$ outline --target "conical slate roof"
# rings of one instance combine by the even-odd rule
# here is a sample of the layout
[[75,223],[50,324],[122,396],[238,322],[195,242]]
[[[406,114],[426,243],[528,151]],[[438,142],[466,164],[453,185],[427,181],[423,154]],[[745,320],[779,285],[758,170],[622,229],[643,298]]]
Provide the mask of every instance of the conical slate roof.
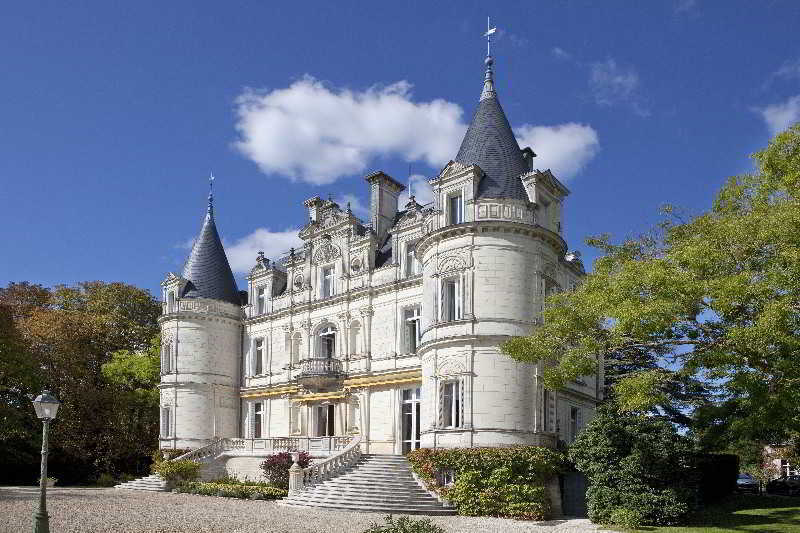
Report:
[[193,298],[206,298],[219,300],[237,305],[241,303],[239,292],[216,227],[213,212],[213,197],[209,195],[209,205],[201,231],[184,266],[182,276],[189,281],[182,297]]
[[518,199],[528,201],[528,196],[520,179],[521,175],[529,170],[509,123],[494,90],[492,75],[492,57],[486,57],[487,68],[482,92],[478,107],[463,140],[455,161],[465,165],[477,164],[485,173],[479,185],[477,198]]

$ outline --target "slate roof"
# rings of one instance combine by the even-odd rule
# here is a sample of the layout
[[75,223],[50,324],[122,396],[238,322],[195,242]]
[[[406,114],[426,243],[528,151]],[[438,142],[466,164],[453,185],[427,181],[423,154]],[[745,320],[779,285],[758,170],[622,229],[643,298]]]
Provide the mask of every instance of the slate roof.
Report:
[[465,165],[477,164],[486,174],[480,181],[477,198],[508,198],[528,201],[528,196],[520,179],[529,169],[495,92],[492,79],[491,58],[487,58],[487,68],[484,86],[479,104],[463,140],[455,160]]
[[182,276],[189,281],[182,296],[188,298],[206,298],[224,301],[236,305],[241,305],[241,296],[239,292],[216,227],[213,212],[212,197],[209,197],[209,205],[201,231],[184,266]]

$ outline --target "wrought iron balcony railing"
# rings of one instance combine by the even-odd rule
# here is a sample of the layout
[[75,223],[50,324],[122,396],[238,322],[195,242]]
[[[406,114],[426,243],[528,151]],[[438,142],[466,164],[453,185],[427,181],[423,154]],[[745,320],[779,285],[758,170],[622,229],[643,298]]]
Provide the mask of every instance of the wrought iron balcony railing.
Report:
[[300,367],[297,376],[298,383],[308,389],[315,390],[325,390],[336,386],[344,376],[341,360],[332,358],[328,359],[317,359],[313,358],[300,361]]

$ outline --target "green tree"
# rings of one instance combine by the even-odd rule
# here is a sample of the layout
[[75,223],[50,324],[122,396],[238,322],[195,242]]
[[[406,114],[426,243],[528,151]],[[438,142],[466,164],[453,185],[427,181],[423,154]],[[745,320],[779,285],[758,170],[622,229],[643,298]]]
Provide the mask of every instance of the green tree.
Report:
[[[634,365],[614,382],[613,395],[622,408],[629,411],[645,411],[664,404],[682,407],[675,393],[697,383],[709,387],[716,396],[714,405],[727,407],[726,424],[730,432],[766,442],[781,442],[800,428],[800,233],[800,125],[795,125],[753,156],[757,168],[754,173],[731,178],[717,196],[710,211],[684,221],[670,215],[653,234],[614,245],[607,236],[588,240],[604,253],[578,290],[549,297],[544,314],[544,325],[527,337],[514,338],[503,345],[504,351],[519,361],[547,361],[544,380],[547,387],[559,388],[578,376],[595,373],[601,360],[613,366],[638,358],[648,364]],[[697,397],[689,394],[685,399],[695,403]]]

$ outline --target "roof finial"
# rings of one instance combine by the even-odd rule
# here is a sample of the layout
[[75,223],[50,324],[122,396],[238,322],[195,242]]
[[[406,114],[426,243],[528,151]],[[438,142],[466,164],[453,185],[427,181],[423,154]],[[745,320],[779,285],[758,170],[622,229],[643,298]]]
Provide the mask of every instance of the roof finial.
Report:
[[409,199],[413,199],[414,197],[413,190],[412,169],[411,163],[409,163],[409,167],[408,176],[409,174],[408,183]]
[[214,181],[213,170],[210,174],[209,181],[209,187],[208,206],[208,210],[210,213],[213,212],[213,179]]
[[490,49],[491,40],[491,35],[495,33],[497,29],[496,27],[491,27],[490,18],[487,16],[487,30],[484,35],[487,39],[487,56],[485,60],[486,68],[484,86],[480,99],[481,100],[497,96],[496,95],[493,84],[493,75],[492,68],[493,60]]

